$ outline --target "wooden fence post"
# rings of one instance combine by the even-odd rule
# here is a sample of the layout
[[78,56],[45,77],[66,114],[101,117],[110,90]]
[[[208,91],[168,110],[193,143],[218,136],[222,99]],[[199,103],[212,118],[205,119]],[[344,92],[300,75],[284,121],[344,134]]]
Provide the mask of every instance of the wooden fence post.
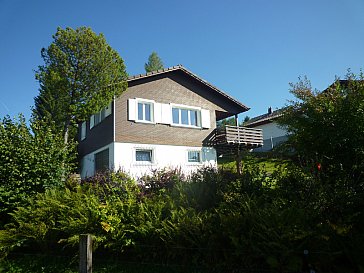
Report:
[[79,237],[79,253],[80,257],[79,268],[79,273],[92,273],[92,239],[90,234],[81,234]]

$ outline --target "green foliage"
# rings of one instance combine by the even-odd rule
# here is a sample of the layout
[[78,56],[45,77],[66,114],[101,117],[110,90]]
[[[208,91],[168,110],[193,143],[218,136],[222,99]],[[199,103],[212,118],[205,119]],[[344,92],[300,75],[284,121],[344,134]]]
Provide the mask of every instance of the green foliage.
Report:
[[69,27],[65,29],[58,28],[56,33],[53,36],[53,41],[49,47],[42,49],[41,54],[44,61],[44,65],[39,66],[36,74],[36,78],[39,82],[40,86],[40,93],[35,99],[35,108],[33,113],[36,118],[51,120],[55,122],[55,129],[64,133],[65,141],[67,142],[69,130],[79,122],[85,120],[94,113],[98,111],[109,103],[115,96],[119,96],[127,88],[125,66],[123,61],[117,52],[110,47],[102,34],[97,35],[89,27],[80,27],[75,30]]
[[[236,126],[236,121],[235,117],[229,117],[231,118],[226,118],[217,122],[217,127],[220,128],[221,128],[227,125],[232,126]],[[243,121],[240,122],[239,126],[244,126],[244,123],[250,120],[250,118],[249,116],[245,116],[243,120]]]
[[62,186],[62,178],[68,175],[73,168],[72,161],[74,157],[74,145],[71,143],[67,145],[63,145],[63,139],[58,135],[53,134],[46,124],[41,121],[33,122],[30,129],[26,124],[24,117],[21,114],[17,119],[12,120],[8,117],[3,118],[0,122],[0,204],[0,214],[3,221],[7,219],[6,214],[18,206],[26,204],[27,198],[39,192],[43,192],[47,189]]
[[356,76],[352,74],[348,74],[346,80],[338,80],[323,92],[318,92],[313,90],[310,83],[306,78],[301,80],[296,84],[291,84],[291,93],[297,98],[286,110],[280,123],[285,126],[290,134],[289,143],[297,153],[302,163],[308,170],[312,169],[316,169],[317,164],[321,163],[321,175],[328,177],[346,176],[354,183],[358,183],[358,179],[362,179],[364,172],[364,88],[363,75]]
[[152,52],[148,59],[148,61],[149,62],[145,63],[145,70],[147,73],[150,72],[159,70],[164,68],[162,60],[160,58],[156,52]]
[[211,272],[232,272],[238,269],[247,272],[260,272],[268,269],[272,272],[299,272],[303,266],[302,255],[304,249],[310,249],[309,261],[321,272],[335,272],[337,266],[347,271],[354,271],[362,264],[361,257],[363,250],[363,195],[346,199],[350,191],[340,188],[334,188],[336,197],[331,194],[333,185],[322,185],[321,180],[293,166],[288,166],[285,172],[278,171],[268,174],[253,166],[245,166],[242,174],[205,168],[188,177],[179,175],[178,171],[163,170],[143,179],[144,184],[138,184],[123,173],[108,172],[86,180],[79,184],[67,183],[67,188],[51,189],[29,200],[29,205],[20,207],[12,213],[12,221],[0,233],[0,249],[4,255],[17,249],[28,249],[51,253],[55,251],[71,254],[77,251],[78,235],[82,233],[92,233],[95,243],[95,255],[113,254],[121,261],[161,264],[197,265]]

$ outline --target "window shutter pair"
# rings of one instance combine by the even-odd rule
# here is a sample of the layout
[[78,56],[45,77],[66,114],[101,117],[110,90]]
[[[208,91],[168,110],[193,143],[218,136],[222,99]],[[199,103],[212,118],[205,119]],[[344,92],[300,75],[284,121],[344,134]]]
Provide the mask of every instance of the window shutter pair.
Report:
[[[169,104],[158,103],[154,103],[154,122],[157,123],[163,124],[167,124],[171,125],[172,123],[172,112],[171,105]],[[135,99],[128,99],[128,120],[132,121],[136,121],[137,113],[137,100]],[[210,115],[210,111],[206,109],[201,109],[201,127],[204,128],[209,128],[211,127],[210,122],[211,124]]]

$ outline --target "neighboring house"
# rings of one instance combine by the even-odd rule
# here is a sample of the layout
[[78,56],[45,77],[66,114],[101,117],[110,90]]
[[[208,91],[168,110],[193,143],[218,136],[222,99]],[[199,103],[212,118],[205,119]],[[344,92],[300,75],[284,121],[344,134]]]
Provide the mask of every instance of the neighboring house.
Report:
[[[103,110],[91,116],[89,120],[79,125],[79,142],[78,149],[81,162],[81,177],[93,176],[96,172],[106,168],[126,171],[135,178],[148,173],[153,169],[168,168],[180,168],[183,172],[188,173],[202,166],[216,166],[217,160],[214,137],[216,133],[216,121],[247,111],[249,108],[194,74],[182,66],[176,66],[169,68],[135,76],[128,79],[128,89]],[[234,141],[226,140],[225,145],[241,144],[241,137]],[[255,144],[250,140],[249,145],[256,147],[261,145],[259,141]]]
[[277,120],[283,113],[284,108],[273,111],[270,106],[267,113],[253,118],[243,124],[249,128],[262,129],[263,133],[263,146],[254,149],[255,152],[264,152],[269,151],[281,143],[287,140],[288,136],[287,137],[287,132],[285,129],[278,125]]

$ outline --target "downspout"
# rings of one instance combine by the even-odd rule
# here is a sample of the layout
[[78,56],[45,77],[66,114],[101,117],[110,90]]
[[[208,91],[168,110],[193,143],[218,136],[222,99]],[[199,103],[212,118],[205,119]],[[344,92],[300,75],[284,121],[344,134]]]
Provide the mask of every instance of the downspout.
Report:
[[115,146],[116,134],[115,130],[116,126],[116,114],[115,116],[116,112],[116,109],[115,96],[114,96],[112,104],[113,108],[113,141],[112,145],[113,149],[112,148],[113,153],[112,156],[112,160],[113,166],[111,167],[115,170],[116,170],[115,167]]
[[115,142],[115,134],[116,136],[115,129],[116,125],[115,124],[115,119],[116,121],[115,115],[116,111],[115,110],[115,104],[116,106],[115,101],[115,97],[114,95],[113,101],[112,105],[113,103],[113,142]]

